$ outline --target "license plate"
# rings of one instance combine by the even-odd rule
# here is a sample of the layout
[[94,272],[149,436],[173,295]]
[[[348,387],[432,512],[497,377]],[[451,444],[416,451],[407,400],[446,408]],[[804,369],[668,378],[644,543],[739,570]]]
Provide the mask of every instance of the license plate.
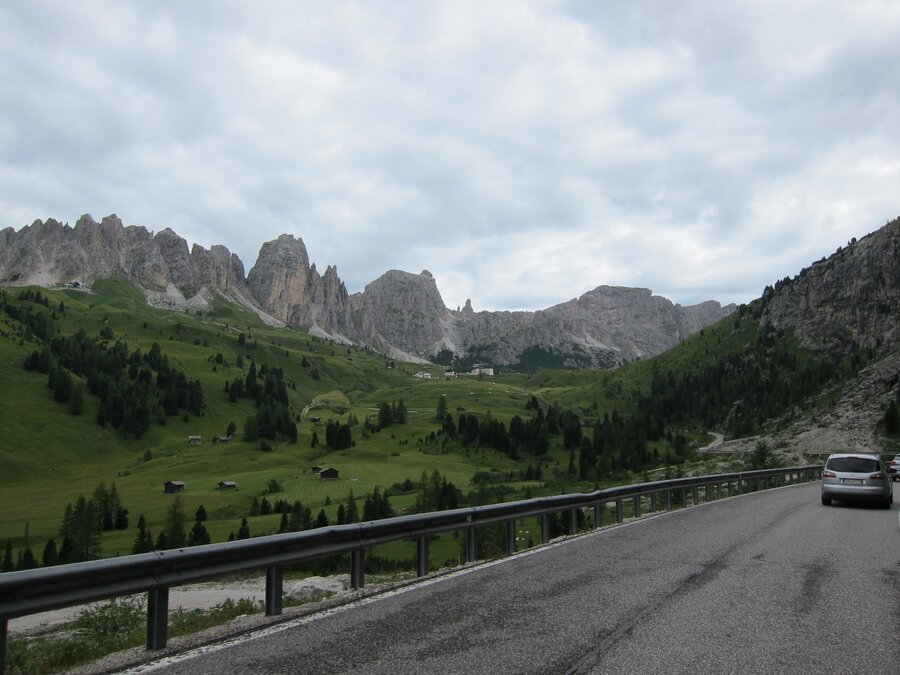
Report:
[[842,479],[842,483],[846,485],[862,485],[863,481],[860,479]]

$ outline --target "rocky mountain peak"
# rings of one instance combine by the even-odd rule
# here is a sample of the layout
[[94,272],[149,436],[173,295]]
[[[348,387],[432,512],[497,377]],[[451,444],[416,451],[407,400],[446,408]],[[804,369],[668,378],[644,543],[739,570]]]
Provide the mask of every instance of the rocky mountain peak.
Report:
[[515,365],[530,349],[553,355],[558,365],[609,366],[628,358],[653,354],[674,345],[682,336],[724,316],[729,310],[713,302],[691,308],[677,306],[645,289],[626,289],[602,286],[568,302],[537,312],[475,312],[470,299],[455,313],[446,308],[432,273],[425,268],[418,274],[391,269],[366,286],[363,292],[350,296],[335,267],[329,265],[321,276],[310,260],[303,240],[288,233],[262,244],[256,263],[244,278],[244,264],[224,246],[214,245],[208,250],[195,243],[189,251],[187,241],[168,227],[154,234],[143,227],[126,226],[112,213],[98,223],[87,213],[71,228],[54,220],[37,221],[17,232],[9,228],[0,232],[0,278],[7,283],[38,283],[43,285],[122,274],[143,289],[150,303],[175,309],[206,309],[208,293],[217,292],[259,313],[266,320],[286,323],[332,339],[365,344],[397,357],[422,360],[448,350],[458,354],[478,354],[481,361]]

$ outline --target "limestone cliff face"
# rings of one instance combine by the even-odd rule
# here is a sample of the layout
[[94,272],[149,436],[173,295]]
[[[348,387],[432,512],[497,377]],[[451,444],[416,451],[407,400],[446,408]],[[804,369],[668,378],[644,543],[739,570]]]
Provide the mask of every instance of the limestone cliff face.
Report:
[[364,336],[370,344],[377,345],[382,349],[389,345],[399,350],[398,355],[404,353],[423,357],[439,352],[443,346],[450,317],[449,311],[445,306],[432,276],[427,270],[417,275],[397,270],[390,270],[366,286],[363,292],[351,296],[357,316],[366,322],[362,329],[372,331]]
[[214,246],[209,252],[196,244],[189,253],[186,241],[168,227],[155,235],[143,227],[133,226],[125,227],[117,216],[111,214],[98,223],[88,214],[80,218],[74,228],[51,219],[36,222],[16,232],[9,227],[0,234],[0,279],[4,283],[49,285],[76,281],[90,283],[99,278],[124,276],[143,289],[149,301],[177,309],[204,306],[206,292],[217,291],[243,304],[248,304],[242,262],[223,246]]
[[319,275],[315,265],[310,266],[307,252],[303,240],[284,233],[278,239],[263,244],[256,263],[248,274],[247,283],[251,295],[263,310],[288,324],[309,330],[314,328],[329,334],[344,335],[350,324],[350,305],[346,289],[337,275],[337,270],[329,265],[324,275]]
[[853,240],[834,254],[801,271],[796,277],[778,282],[774,288],[767,288],[761,300],[763,319],[777,325],[794,327],[801,340],[813,349],[845,354],[856,348],[871,349],[880,354],[896,350],[900,335],[900,220],[896,219],[875,232],[857,241]]
[[733,306],[722,307],[718,302],[709,302],[699,306],[684,308],[652,293],[647,289],[601,286],[573,300],[537,312],[473,312],[469,302],[462,311],[454,313],[458,347],[464,352],[476,346],[480,354],[492,357],[494,363],[517,363],[528,349],[538,348],[557,356],[563,365],[577,367],[608,367],[630,359],[655,355],[673,346],[688,335],[726,316],[734,310]]
[[141,288],[150,303],[174,309],[204,309],[210,292],[216,292],[257,312],[263,319],[290,324],[327,338],[364,344],[397,358],[420,360],[431,358],[445,350],[496,364],[517,364],[534,351],[551,356],[555,364],[582,367],[607,367],[635,357],[651,356],[672,346],[688,334],[728,314],[733,308],[711,302],[686,309],[646,290],[602,286],[568,302],[537,312],[474,312],[470,302],[456,313],[446,308],[431,273],[414,274],[392,269],[350,297],[335,268],[329,265],[321,276],[309,259],[303,240],[287,234],[262,245],[257,261],[245,279],[243,263],[224,246],[214,245],[208,250],[196,244],[189,250],[186,240],[167,228],[155,234],[142,227],[125,227],[114,214],[98,223],[86,214],[72,228],[53,220],[37,221],[17,232],[10,228],[0,231],[0,283],[49,285],[123,275]]
[[431,274],[425,271],[417,275],[392,269],[367,286],[364,291],[351,297],[357,315],[370,318],[369,330],[354,333],[357,338],[383,351],[387,345],[403,353],[425,358],[434,356],[444,350],[496,364],[519,364],[528,351],[537,349],[554,356],[556,364],[577,367],[609,367],[628,359],[653,355],[664,351],[691,333],[729,314],[734,307],[721,307],[716,301],[685,309],[653,294],[648,290],[602,286],[574,300],[538,312],[474,312],[470,300],[462,310],[451,311],[446,308]]
[[309,293],[308,284],[310,269],[306,249],[302,241],[285,234],[276,240],[264,243],[260,250],[256,265],[249,271],[247,283],[252,296],[267,312],[287,323],[298,306],[307,303]]

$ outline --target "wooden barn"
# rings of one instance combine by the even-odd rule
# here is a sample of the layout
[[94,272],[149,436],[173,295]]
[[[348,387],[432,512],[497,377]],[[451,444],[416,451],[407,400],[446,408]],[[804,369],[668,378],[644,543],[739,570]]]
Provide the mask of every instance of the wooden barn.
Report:
[[167,494],[171,494],[178,493],[184,491],[185,487],[185,483],[182,481],[171,480],[164,483],[164,492]]

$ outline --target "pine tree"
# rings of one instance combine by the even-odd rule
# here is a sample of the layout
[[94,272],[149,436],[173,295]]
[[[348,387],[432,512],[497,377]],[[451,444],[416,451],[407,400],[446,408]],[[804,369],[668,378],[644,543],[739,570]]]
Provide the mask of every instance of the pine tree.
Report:
[[174,500],[168,509],[164,527],[164,532],[166,539],[166,543],[169,548],[179,548],[184,547],[187,541],[185,527],[186,517],[184,511],[182,500],[180,495],[176,495]]
[[316,519],[315,524],[316,528],[322,527],[326,527],[329,525],[329,521],[326,514],[325,515],[324,509],[321,509]]
[[393,421],[397,423],[405,423],[407,419],[407,410],[404,402],[402,396],[392,409]]
[[18,569],[21,570],[33,569],[38,567],[38,563],[30,547],[30,523],[26,522],[24,529],[23,543],[19,558]]
[[133,544],[131,551],[134,554],[146,553],[153,550],[153,542],[152,535],[149,528],[147,528],[144,514],[140,515],[137,527],[138,533]]
[[45,567],[53,566],[58,564],[58,555],[55,540],[51,538],[46,543],[42,553],[42,562]]
[[382,402],[379,406],[378,413],[378,428],[381,429],[388,427],[393,423],[394,419],[393,411],[390,405],[386,402]]
[[74,562],[73,557],[73,548],[71,540],[67,537],[62,539],[61,543],[59,547],[57,556],[58,564],[66,564],[70,562]]
[[10,540],[7,540],[4,555],[0,564],[0,572],[9,572],[15,569],[12,552],[12,545]]
[[209,534],[202,522],[196,521],[188,536],[187,546],[191,546],[207,544],[211,543],[211,539]]
[[246,518],[242,518],[241,525],[238,530],[237,535],[237,539],[246,539],[250,538],[250,531],[248,522]]
[[367,496],[363,508],[363,513],[362,517],[364,521],[372,521],[392,516],[393,512],[386,494],[382,494],[379,487],[377,485],[372,494]]
[[356,501],[352,489],[349,492],[346,502],[345,517],[347,523],[354,523],[359,521],[359,513]]
[[200,505],[197,510],[195,516],[195,522],[205,522],[207,519],[207,513],[205,507],[202,505]]
[[21,550],[18,570],[22,570],[33,569],[39,566],[37,561],[30,547],[31,546],[26,546]]

